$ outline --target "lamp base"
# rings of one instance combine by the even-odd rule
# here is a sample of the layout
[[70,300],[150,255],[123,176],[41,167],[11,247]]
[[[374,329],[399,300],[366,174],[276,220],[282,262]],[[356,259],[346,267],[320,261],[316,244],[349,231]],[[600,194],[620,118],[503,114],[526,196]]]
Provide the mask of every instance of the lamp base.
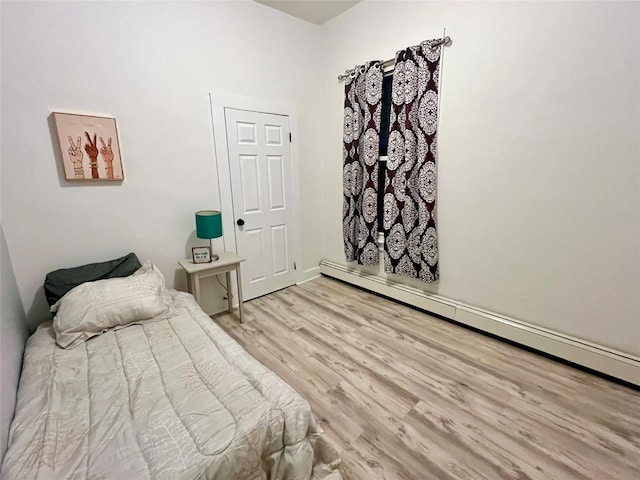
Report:
[[213,239],[210,239],[210,243],[211,247],[210,246],[211,252],[211,262],[218,261],[219,259],[219,255],[213,253]]

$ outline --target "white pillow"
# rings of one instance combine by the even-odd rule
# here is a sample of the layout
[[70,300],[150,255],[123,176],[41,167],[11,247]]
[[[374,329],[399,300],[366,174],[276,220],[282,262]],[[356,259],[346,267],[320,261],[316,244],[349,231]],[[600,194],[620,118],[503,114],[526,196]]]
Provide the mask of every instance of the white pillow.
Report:
[[137,321],[152,319],[170,311],[172,304],[171,297],[166,288],[163,274],[151,263],[147,262],[131,276],[120,278],[114,278],[84,283],[72,289],[51,307],[51,312],[56,313],[53,323],[57,343],[64,348],[73,348],[91,338],[116,327],[121,327]]

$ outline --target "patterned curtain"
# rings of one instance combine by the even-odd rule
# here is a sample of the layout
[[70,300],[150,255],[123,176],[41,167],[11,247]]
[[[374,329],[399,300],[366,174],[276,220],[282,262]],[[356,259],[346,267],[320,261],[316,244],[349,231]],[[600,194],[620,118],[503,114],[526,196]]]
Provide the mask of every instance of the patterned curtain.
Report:
[[418,278],[425,282],[433,282],[439,278],[438,259],[438,245],[436,225],[436,138],[438,102],[439,68],[441,45],[430,47],[435,40],[430,40],[397,53],[392,88],[392,99],[388,153],[386,165],[383,226],[385,238],[384,255],[385,272]]
[[345,86],[343,148],[343,232],[345,253],[347,261],[355,261],[363,265],[377,264],[379,260],[377,241],[378,229],[377,207],[379,144],[383,73],[380,61],[371,61],[362,66],[356,67],[346,79]]

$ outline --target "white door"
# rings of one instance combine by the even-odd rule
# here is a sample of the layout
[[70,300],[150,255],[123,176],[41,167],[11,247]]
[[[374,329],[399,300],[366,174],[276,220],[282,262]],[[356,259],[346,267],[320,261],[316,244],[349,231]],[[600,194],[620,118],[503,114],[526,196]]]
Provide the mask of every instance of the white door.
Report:
[[292,256],[293,209],[291,204],[292,190],[289,120],[288,116],[225,108],[225,115],[236,239],[237,253],[247,260],[242,265],[242,288],[245,301],[295,284],[294,260]]

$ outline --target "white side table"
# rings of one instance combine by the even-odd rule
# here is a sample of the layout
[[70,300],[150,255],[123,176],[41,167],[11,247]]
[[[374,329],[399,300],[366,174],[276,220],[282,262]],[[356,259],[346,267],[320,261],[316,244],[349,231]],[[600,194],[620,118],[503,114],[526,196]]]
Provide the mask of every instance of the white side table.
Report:
[[187,281],[189,293],[192,293],[199,304],[200,300],[200,279],[220,274],[221,273],[226,273],[227,294],[228,302],[228,310],[231,314],[233,310],[233,303],[231,285],[231,271],[235,270],[238,294],[239,312],[240,323],[244,323],[242,304],[243,302],[242,293],[240,263],[246,260],[232,252],[221,252],[218,260],[207,263],[194,264],[191,260],[182,260],[178,262],[187,274]]

